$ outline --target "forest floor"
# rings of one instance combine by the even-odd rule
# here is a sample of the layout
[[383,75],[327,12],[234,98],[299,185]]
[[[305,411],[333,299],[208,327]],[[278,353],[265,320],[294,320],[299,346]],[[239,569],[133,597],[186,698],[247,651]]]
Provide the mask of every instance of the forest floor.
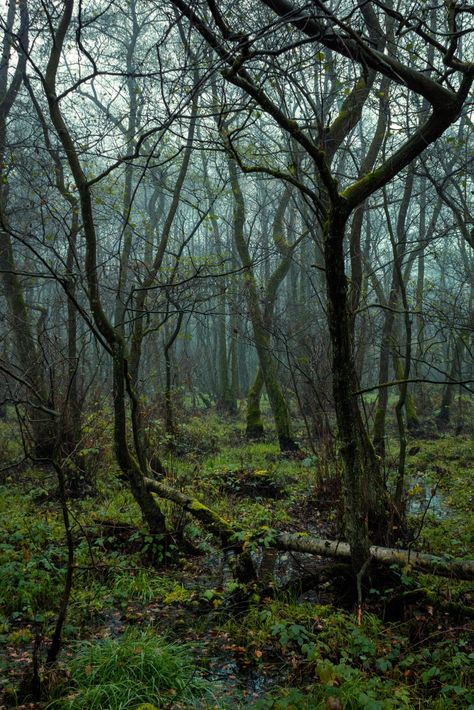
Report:
[[[354,590],[344,567],[314,556],[277,552],[254,545],[252,536],[270,537],[273,530],[304,532],[339,540],[343,529],[337,460],[322,443],[316,453],[305,449],[292,456],[282,455],[273,441],[246,443],[241,423],[220,421],[213,415],[190,418],[183,426],[165,461],[173,486],[189,492],[250,533],[246,543],[260,569],[258,584],[242,590],[232,579],[214,542],[192,519],[170,504],[163,505],[177,544],[161,561],[114,466],[106,417],[97,414],[85,426],[84,458],[95,471],[96,492],[92,496],[69,501],[75,544],[75,575],[59,666],[47,673],[43,663],[63,591],[67,550],[54,473],[46,468],[13,470],[4,474],[0,504],[0,708],[138,709],[169,708],[252,708],[256,709],[353,708],[474,708],[474,588],[465,582],[394,568],[383,574],[376,570],[366,592],[361,619],[356,616]],[[471,437],[447,436],[410,441],[407,469],[407,500],[412,548],[454,557],[474,558],[473,488],[474,450]],[[33,703],[21,697],[21,682],[32,670],[35,657],[49,699]],[[15,453],[9,426],[4,423],[0,435],[9,454]],[[182,536],[189,542],[185,550],[179,542]]]

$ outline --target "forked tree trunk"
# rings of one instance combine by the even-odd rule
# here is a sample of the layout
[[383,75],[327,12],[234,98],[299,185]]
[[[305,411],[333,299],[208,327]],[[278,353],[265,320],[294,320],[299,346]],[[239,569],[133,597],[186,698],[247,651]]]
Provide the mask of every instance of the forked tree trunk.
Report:
[[296,450],[297,446],[292,430],[290,412],[278,380],[276,364],[272,354],[269,334],[267,329],[259,300],[259,294],[254,272],[252,261],[244,234],[245,212],[244,200],[238,178],[236,165],[233,159],[228,159],[229,175],[234,197],[234,204],[233,227],[235,244],[244,270],[243,277],[246,300],[254,335],[255,343],[262,375],[276,427],[280,447],[282,451]]
[[[272,224],[272,239],[274,245],[281,255],[281,260],[271,275],[267,266],[265,276],[265,289],[263,315],[263,319],[266,330],[270,339],[273,326],[275,306],[279,287],[285,279],[291,267],[293,253],[297,244],[296,240],[291,246],[285,238],[284,218],[291,196],[291,188],[286,186],[279,201]],[[247,402],[247,415],[246,434],[249,439],[259,439],[264,435],[264,429],[260,406],[261,398],[264,385],[264,375],[259,364],[254,381],[248,393]]]

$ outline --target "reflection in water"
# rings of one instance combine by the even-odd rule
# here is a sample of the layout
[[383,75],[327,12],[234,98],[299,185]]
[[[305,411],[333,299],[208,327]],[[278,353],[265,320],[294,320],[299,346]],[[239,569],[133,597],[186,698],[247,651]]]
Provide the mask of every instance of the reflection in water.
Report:
[[449,507],[445,501],[442,492],[434,486],[429,484],[420,477],[414,476],[411,480],[411,484],[407,500],[407,513],[413,515],[421,515],[427,512],[432,513],[437,519],[445,519],[449,514]]

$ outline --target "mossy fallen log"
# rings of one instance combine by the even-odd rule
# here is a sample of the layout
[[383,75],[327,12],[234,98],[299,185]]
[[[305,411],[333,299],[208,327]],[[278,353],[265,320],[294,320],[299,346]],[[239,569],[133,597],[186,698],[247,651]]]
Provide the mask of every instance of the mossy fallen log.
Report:
[[169,500],[177,504],[187,511],[203,524],[206,530],[217,536],[226,544],[231,543],[235,535],[240,529],[203,504],[196,498],[170,487],[163,483],[149,478],[145,478],[145,483],[148,490],[167,500]]
[[[176,490],[159,481],[147,478],[145,481],[148,489],[163,498],[175,502],[201,522],[204,528],[220,539],[222,545],[245,559],[246,575],[250,570],[250,556],[244,551],[241,543],[237,542],[237,535],[244,531],[237,525],[228,521],[194,497]],[[426,553],[409,550],[371,546],[370,551],[372,559],[387,566],[395,564],[418,571],[440,576],[465,580],[474,580],[474,560],[443,557]],[[277,533],[272,537],[266,535],[264,544],[282,550],[349,560],[352,554],[348,543],[316,538],[306,534],[298,534]],[[253,541],[258,545],[258,538]]]
[[210,532],[218,538],[227,557],[227,561],[235,576],[240,582],[247,583],[254,580],[256,576],[254,565],[250,553],[244,549],[242,542],[238,540],[237,533],[241,532],[239,527],[234,525],[206,506],[194,497],[181,492],[153,479],[145,478],[145,483],[148,490],[167,500],[174,502],[187,511],[200,522],[206,530]]

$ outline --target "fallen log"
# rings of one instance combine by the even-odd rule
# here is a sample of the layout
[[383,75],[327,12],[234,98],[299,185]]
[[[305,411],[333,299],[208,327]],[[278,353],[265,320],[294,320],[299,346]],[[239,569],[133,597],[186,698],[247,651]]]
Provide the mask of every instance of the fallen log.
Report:
[[249,551],[244,549],[242,541],[238,539],[238,534],[242,529],[229,522],[214,511],[203,504],[196,498],[168,486],[160,481],[144,478],[148,490],[167,500],[174,502],[195,517],[203,526],[207,530],[219,539],[228,564],[237,580],[245,584],[256,579],[256,573],[252,558]]
[[145,478],[145,483],[148,490],[163,498],[171,501],[177,504],[192,515],[203,524],[204,528],[219,538],[225,544],[235,543],[235,535],[240,532],[240,528],[227,521],[214,511],[203,504],[196,498],[168,486],[160,481],[148,478]]
[[[389,566],[395,564],[434,575],[466,580],[474,580],[474,560],[457,558],[449,558],[411,550],[371,546],[370,550],[371,558],[382,564]],[[350,559],[351,555],[349,543],[316,538],[303,534],[297,535],[284,533],[276,534],[272,544],[277,548],[283,550],[337,558]]]
[[[163,498],[175,502],[201,522],[204,528],[219,538],[221,545],[243,558],[244,576],[250,575],[250,557],[239,540],[247,538],[257,545],[273,546],[280,550],[337,558],[350,559],[351,555],[349,543],[313,537],[307,534],[292,534],[275,532],[274,537],[266,532],[264,542],[249,534],[243,535],[244,531],[237,525],[228,521],[194,497],[170,487],[158,481],[146,477],[145,481],[148,489]],[[388,566],[395,564],[433,575],[465,580],[474,580],[474,560],[443,557],[426,553],[409,550],[371,546],[370,551],[372,559]]]

